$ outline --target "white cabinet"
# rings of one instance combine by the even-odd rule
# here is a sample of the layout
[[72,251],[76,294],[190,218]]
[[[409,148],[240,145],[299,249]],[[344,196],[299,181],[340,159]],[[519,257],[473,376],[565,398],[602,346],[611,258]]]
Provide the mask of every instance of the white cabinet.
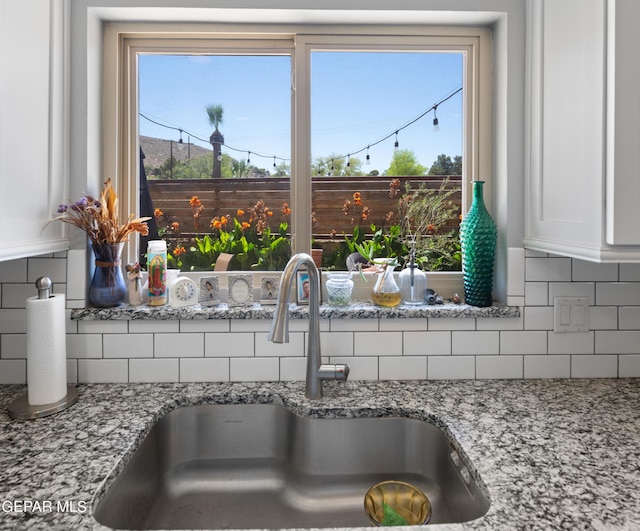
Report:
[[65,154],[68,134],[64,103],[66,98],[63,0],[0,1],[0,125],[0,261],[68,249],[68,243],[64,236],[66,230],[60,222],[44,227],[55,213],[58,204],[65,201],[67,194],[66,176],[67,158]]
[[640,1],[630,0],[529,0],[527,6],[527,145],[525,201],[525,248],[600,262],[640,262],[640,60],[640,42],[637,28],[640,21]]

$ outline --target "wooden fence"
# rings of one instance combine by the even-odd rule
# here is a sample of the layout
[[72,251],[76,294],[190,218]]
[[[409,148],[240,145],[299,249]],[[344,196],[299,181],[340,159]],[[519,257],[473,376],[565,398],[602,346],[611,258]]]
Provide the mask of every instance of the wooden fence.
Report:
[[[285,202],[291,207],[289,196],[289,178],[264,178],[236,179],[160,180],[149,180],[148,184],[154,208],[160,209],[164,215],[159,226],[168,226],[176,220],[179,224],[182,237],[208,233],[211,219],[222,215],[235,217],[238,209],[248,212],[261,199],[273,213],[271,227],[275,228],[283,218],[281,208]],[[390,225],[385,219],[390,211],[397,211],[397,197],[393,200],[389,195],[389,186],[393,178],[382,176],[363,176],[359,177],[318,177],[312,179],[314,217],[316,221],[313,231],[315,240],[330,239],[334,230],[338,239],[344,232],[350,235],[355,224],[360,224],[361,229],[368,231],[371,224],[381,227]],[[410,182],[412,189],[417,189],[423,182],[428,188],[439,189],[445,177],[439,176],[397,177],[401,183],[400,193],[404,192],[405,182]],[[196,230],[189,200],[196,195],[204,207],[200,217],[200,231]],[[462,192],[456,191],[451,198],[457,210],[450,223],[452,227],[458,227]],[[461,186],[461,176],[450,176],[448,186],[459,190]],[[360,193],[361,205],[355,207],[353,194]],[[361,218],[364,206],[368,208],[369,214],[365,222]],[[344,214],[343,208],[347,200],[352,202],[348,213]]]

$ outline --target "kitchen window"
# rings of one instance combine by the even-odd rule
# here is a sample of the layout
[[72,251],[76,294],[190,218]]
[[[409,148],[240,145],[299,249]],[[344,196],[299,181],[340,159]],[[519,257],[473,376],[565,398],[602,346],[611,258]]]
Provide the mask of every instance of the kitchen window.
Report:
[[[136,25],[108,24],[105,33],[105,63],[104,172],[116,175],[123,212],[139,211],[141,122],[155,121],[172,128],[170,150],[183,151],[190,148],[192,140],[179,119],[162,117],[159,111],[148,112],[141,97],[144,81],[139,75],[147,59],[166,57],[187,61],[221,60],[226,61],[285,62],[290,75],[282,85],[283,99],[291,102],[287,113],[273,128],[280,130],[282,123],[288,122],[289,153],[278,152],[274,149],[252,149],[253,141],[239,142],[227,137],[221,147],[227,162],[226,170],[242,182],[242,167],[229,167],[230,158],[246,167],[258,162],[260,156],[266,156],[263,165],[285,191],[290,200],[267,204],[272,218],[286,216],[286,236],[293,252],[310,252],[314,233],[314,203],[319,193],[314,186],[312,173],[319,154],[330,159],[331,153],[314,153],[318,116],[314,116],[314,98],[322,93],[314,87],[314,61],[331,57],[355,57],[359,54],[409,58],[450,54],[458,59],[461,83],[440,94],[443,98],[454,92],[460,116],[460,153],[446,153],[461,158],[462,211],[466,210],[470,199],[466,187],[471,180],[482,178],[486,181],[491,169],[490,76],[490,31],[482,28],[388,27],[301,27],[297,28],[237,27],[214,27],[191,32],[181,27],[179,32]],[[186,212],[196,214],[203,197],[189,193],[184,196]],[[357,137],[353,142],[366,149],[359,155],[365,161],[376,138]],[[421,127],[432,130],[432,122],[445,108],[444,104],[428,113]],[[394,149],[393,140],[403,142],[402,122],[389,128],[398,132],[385,144],[390,152]],[[350,163],[349,146],[336,145],[335,158],[343,158],[345,165]],[[416,113],[438,102],[438,98],[431,97],[425,101],[416,101]],[[246,82],[260,86],[261,76],[251,77],[252,68],[247,67]],[[212,91],[211,97],[203,100],[204,104],[223,104]],[[130,246],[128,260],[138,260],[138,250]],[[241,226],[243,221],[238,212],[248,210],[239,205],[233,212]],[[397,83],[401,84],[410,71],[399,71]],[[211,225],[216,215],[198,220],[204,225]],[[341,211],[344,197],[336,198],[336,205]],[[253,194],[256,203],[261,199],[259,191]],[[221,223],[224,213],[219,212],[216,220]],[[200,130],[192,132],[206,140]],[[167,106],[177,103],[168,99]],[[270,230],[278,230],[279,223]],[[392,179],[380,176],[386,182]]]

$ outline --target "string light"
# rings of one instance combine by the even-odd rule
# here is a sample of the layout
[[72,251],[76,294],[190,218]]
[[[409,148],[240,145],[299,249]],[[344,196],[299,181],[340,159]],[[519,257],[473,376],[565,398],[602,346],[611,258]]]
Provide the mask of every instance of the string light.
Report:
[[248,151],[247,160],[246,162],[248,166],[250,163],[250,161],[251,151]]
[[366,155],[365,162],[368,166],[370,163],[369,146],[367,146],[367,150]]
[[182,135],[183,130],[181,129],[179,129],[180,134],[179,143],[179,144],[183,144],[183,140]]
[[350,157],[349,153],[347,156],[347,162],[346,167],[349,168],[350,168],[351,164]]
[[[366,150],[366,164],[370,163],[369,149],[383,142],[395,134],[394,152],[399,150],[398,133],[419,120],[432,111],[434,112],[433,124],[434,132],[439,132],[439,125],[436,113],[437,107],[462,91],[464,87],[459,87],[413,119],[397,129],[376,141],[365,146],[358,150],[352,151],[346,156],[347,160],[347,167],[350,167],[350,156],[358,154]],[[206,140],[183,129],[163,124],[152,119],[140,112],[139,115],[145,119],[155,124],[165,128],[187,133],[189,135],[206,144],[210,144],[209,140]],[[274,168],[277,167],[276,163],[276,159],[287,162],[291,159],[270,155],[266,155],[244,149],[239,149],[224,143],[226,149],[237,152],[247,152],[256,156],[264,158],[274,158]],[[344,156],[331,158],[331,171],[330,175],[335,172],[334,159],[344,159]],[[223,160],[220,154],[217,160]]]

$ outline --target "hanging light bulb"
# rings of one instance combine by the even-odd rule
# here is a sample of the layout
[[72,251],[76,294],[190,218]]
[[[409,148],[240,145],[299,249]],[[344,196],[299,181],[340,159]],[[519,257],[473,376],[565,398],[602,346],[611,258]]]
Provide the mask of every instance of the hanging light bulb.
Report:
[[438,119],[436,115],[437,107],[435,104],[434,109],[433,129],[434,132],[439,132],[439,124]]
[[365,159],[365,164],[368,165],[370,164],[370,160],[369,149],[370,146],[367,146],[366,158]]
[[274,155],[273,160],[274,158],[273,167],[275,170],[277,167],[276,162],[276,158]]
[[398,134],[398,130],[397,132],[396,130],[395,135],[394,152],[398,152],[399,150]]
[[248,154],[246,163],[249,164],[250,164],[250,157],[251,153],[252,152],[248,151]]
[[334,159],[331,159],[330,175],[334,175],[333,174],[335,170],[334,163]]
[[350,158],[350,154],[348,154],[347,157],[347,161],[346,168],[350,168],[351,167]]
[[178,144],[182,144],[183,142],[182,134],[183,130],[181,129],[179,129],[180,137],[178,142],[180,143]]

